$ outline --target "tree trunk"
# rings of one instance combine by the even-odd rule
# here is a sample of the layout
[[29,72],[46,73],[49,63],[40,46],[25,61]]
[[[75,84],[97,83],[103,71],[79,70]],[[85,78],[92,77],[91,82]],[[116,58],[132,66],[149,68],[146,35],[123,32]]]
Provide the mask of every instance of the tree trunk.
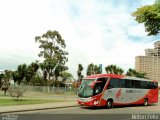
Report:
[[4,96],[6,96],[7,89],[5,87],[4,92]]
[[50,91],[49,83],[50,81],[50,74],[48,74],[48,85],[47,83],[48,89],[47,89],[49,93]]

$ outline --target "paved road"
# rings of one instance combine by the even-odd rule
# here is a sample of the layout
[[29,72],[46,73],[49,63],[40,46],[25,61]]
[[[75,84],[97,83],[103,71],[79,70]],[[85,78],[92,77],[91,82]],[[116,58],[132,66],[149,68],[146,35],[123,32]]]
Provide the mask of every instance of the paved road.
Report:
[[115,107],[111,109],[107,109],[102,107],[103,108],[94,108],[81,106],[75,107],[64,108],[58,109],[41,110],[37,111],[21,112],[16,114],[126,114],[141,113],[141,114],[144,113],[148,113],[146,114],[153,113],[160,113],[160,99],[159,102],[157,104],[153,104],[146,107],[144,106],[129,106]]
[[[17,120],[36,120],[34,119],[41,120],[66,120],[70,119],[75,120],[90,120],[88,119],[95,120],[107,120],[105,119],[112,120],[135,120],[144,118],[146,120],[160,120],[160,101],[156,104],[150,105],[146,107],[142,106],[132,106],[114,107],[113,109],[99,108],[81,107],[82,106],[66,108],[56,109],[43,110],[24,112],[14,113],[16,116],[18,113],[19,119]],[[143,118],[140,118],[141,117]]]

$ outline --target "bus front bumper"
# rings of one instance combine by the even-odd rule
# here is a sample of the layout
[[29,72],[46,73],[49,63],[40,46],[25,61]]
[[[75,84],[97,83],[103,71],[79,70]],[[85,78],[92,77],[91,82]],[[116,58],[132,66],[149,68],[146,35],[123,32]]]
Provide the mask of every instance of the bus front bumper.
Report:
[[96,99],[90,98],[79,98],[77,101],[79,105],[86,106],[99,106],[99,101],[94,100]]

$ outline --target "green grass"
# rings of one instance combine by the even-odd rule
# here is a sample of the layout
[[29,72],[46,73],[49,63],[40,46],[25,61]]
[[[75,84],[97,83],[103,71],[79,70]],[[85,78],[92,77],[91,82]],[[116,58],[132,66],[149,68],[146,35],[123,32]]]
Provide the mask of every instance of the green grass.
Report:
[[64,100],[48,100],[34,99],[21,99],[17,101],[18,100],[8,99],[0,99],[0,106],[6,106],[17,105],[21,105],[36,104],[49,103],[60,102],[64,102]]

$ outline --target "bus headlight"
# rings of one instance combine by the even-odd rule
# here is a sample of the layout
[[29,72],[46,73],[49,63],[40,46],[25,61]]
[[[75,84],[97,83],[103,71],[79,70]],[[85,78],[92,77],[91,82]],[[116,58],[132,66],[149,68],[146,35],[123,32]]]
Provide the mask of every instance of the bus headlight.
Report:
[[84,102],[88,102],[94,100],[94,98],[90,97],[88,98],[79,98],[80,101]]
[[85,100],[88,102],[94,100],[92,99],[94,98],[90,97]]
[[94,101],[94,105],[100,104],[99,103],[99,101]]

